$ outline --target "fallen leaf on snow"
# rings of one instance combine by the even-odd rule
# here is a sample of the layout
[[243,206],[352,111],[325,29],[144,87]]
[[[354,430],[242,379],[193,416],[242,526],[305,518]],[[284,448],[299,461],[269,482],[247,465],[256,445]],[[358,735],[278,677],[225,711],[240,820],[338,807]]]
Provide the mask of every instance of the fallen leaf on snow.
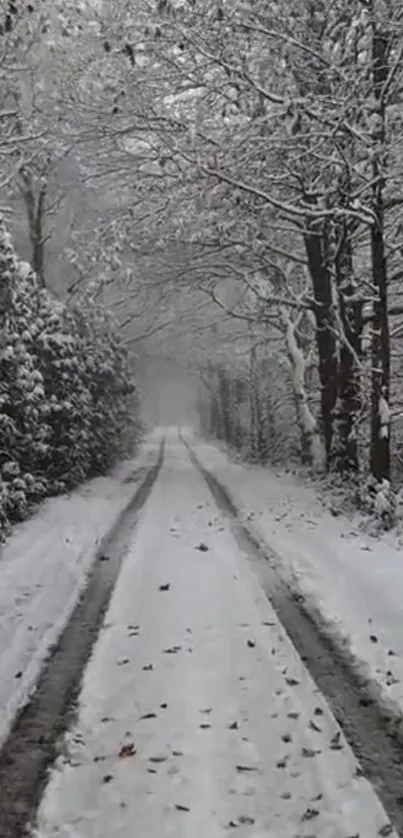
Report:
[[339,730],[333,737],[331,740],[330,744],[330,748],[333,750],[340,750],[344,747],[341,741],[341,733]]
[[109,783],[113,778],[113,776],[112,774],[108,774],[103,776],[102,781],[105,784]]
[[159,764],[164,762],[167,760],[167,756],[166,756],[160,755],[162,756],[155,756],[149,757],[149,761],[155,764]]
[[182,812],[190,812],[190,808],[181,804],[175,804],[175,809]]
[[310,728],[316,732],[322,732],[322,730],[318,725],[317,726],[313,720],[310,720],[309,725]]
[[157,718],[157,714],[154,712],[148,712],[140,717],[139,721],[144,720]]
[[229,729],[232,730],[237,730],[239,729],[239,725],[237,721],[235,721],[229,725]]
[[170,583],[165,583],[167,584],[161,584],[159,587],[159,591],[162,592],[166,592],[170,590]]
[[304,747],[302,749],[302,756],[306,758],[310,758],[314,757],[318,754],[321,753],[319,752],[321,751],[313,749]]
[[386,824],[380,829],[378,833],[381,837],[382,838],[386,838],[393,832],[393,828],[390,823]]
[[127,658],[124,658],[117,660],[117,665],[119,666],[126,665],[129,663],[129,659]]
[[151,663],[143,666],[143,671],[152,671],[154,669],[154,665]]
[[118,754],[120,758],[126,758],[134,756],[136,753],[136,751],[134,743],[127,743],[123,745],[122,745],[120,749]]
[[257,767],[240,764],[238,764],[237,766],[236,764],[236,769],[239,773],[246,772],[251,772],[260,770]]
[[280,769],[282,769],[286,768],[288,757],[289,756],[285,756],[276,763],[276,767]]
[[202,542],[198,545],[196,545],[195,549],[202,552],[207,552],[209,549],[207,545],[203,542]]
[[313,808],[307,808],[302,816],[302,821],[307,821],[311,820],[315,818],[320,814],[318,810]]
[[287,684],[290,686],[295,686],[299,685],[300,682],[296,679],[291,676],[290,676],[285,679]]
[[254,648],[256,646],[256,642],[253,640],[248,638],[247,645],[250,648]]

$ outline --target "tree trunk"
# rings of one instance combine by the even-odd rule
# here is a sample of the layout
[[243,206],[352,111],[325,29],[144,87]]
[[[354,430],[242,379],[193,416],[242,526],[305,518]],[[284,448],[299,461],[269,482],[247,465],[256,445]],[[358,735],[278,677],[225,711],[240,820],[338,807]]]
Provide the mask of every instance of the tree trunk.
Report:
[[41,185],[39,191],[38,196],[36,199],[33,177],[27,170],[21,170],[20,175],[23,185],[22,192],[26,207],[27,215],[29,236],[32,252],[32,267],[36,274],[39,284],[44,288],[46,284],[45,279],[45,239],[44,226],[45,214],[46,184]]
[[285,310],[282,314],[282,321],[284,328],[288,356],[291,364],[293,392],[296,408],[297,422],[301,439],[301,452],[302,460],[318,470],[322,470],[326,462],[326,455],[315,418],[310,409],[305,384],[306,362],[304,355],[298,344],[295,332],[295,327]]
[[233,409],[234,413],[233,420],[233,431],[234,441],[233,443],[237,450],[241,450],[243,442],[243,437],[242,428],[240,422],[240,407],[243,397],[244,386],[243,382],[240,378],[236,378],[234,382],[234,402]]
[[338,237],[335,264],[335,270],[341,329],[341,341],[339,357],[337,401],[334,412],[334,434],[331,462],[339,471],[357,471],[359,466],[357,439],[355,429],[356,418],[361,404],[361,384],[359,362],[361,351],[362,313],[362,301],[354,298],[356,291],[353,275],[353,256],[350,230],[347,222],[343,221],[337,226]]
[[230,443],[232,435],[231,420],[230,388],[230,382],[224,370],[218,369],[218,376],[219,400],[221,419],[221,431],[220,436],[226,443]]
[[249,393],[250,419],[250,455],[252,460],[255,461],[257,457],[257,415],[255,393],[255,377],[256,355],[255,347],[252,347],[250,353]]
[[337,397],[337,378],[338,368],[336,346],[336,335],[333,322],[332,305],[333,305],[331,275],[328,264],[328,231],[324,222],[313,222],[308,219],[307,224],[309,232],[304,235],[304,240],[310,274],[312,281],[315,301],[314,310],[316,321],[316,341],[318,353],[319,369],[319,375],[321,387],[321,417],[326,455],[326,465],[330,466],[333,430],[333,413]]
[[389,404],[390,382],[390,344],[388,310],[388,281],[385,252],[384,211],[384,202],[383,195],[385,184],[384,172],[386,168],[385,135],[386,108],[383,90],[387,74],[388,38],[377,29],[373,21],[372,53],[373,63],[373,86],[376,103],[372,135],[373,211],[376,219],[371,229],[372,282],[375,289],[375,297],[373,309],[372,334],[371,442],[370,451],[370,465],[373,476],[379,480],[390,479],[390,413]]
[[390,479],[390,421],[389,416],[390,364],[389,329],[387,301],[387,275],[384,248],[383,225],[383,214],[378,206],[378,220],[371,233],[372,281],[377,290],[377,297],[374,303],[374,309],[372,325],[372,382],[371,405],[371,441],[370,462],[372,474],[378,479]]

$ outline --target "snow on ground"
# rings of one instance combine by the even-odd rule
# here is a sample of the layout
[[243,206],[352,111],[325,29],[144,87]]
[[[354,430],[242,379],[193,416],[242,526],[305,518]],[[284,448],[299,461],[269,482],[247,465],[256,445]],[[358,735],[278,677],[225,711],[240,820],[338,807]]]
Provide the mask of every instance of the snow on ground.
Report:
[[142,447],[140,454],[135,460],[124,462],[110,476],[93,479],[75,492],[46,501],[31,518],[15,528],[1,550],[0,559],[0,744],[4,741],[16,712],[25,702],[35,684],[43,662],[71,614],[94,558],[97,546],[134,494],[137,480],[141,477],[141,467],[150,466],[156,459],[158,451],[155,443],[151,442]]
[[184,446],[172,440],[167,446],[165,466],[141,515],[95,649],[85,674],[76,723],[67,735],[64,750],[52,772],[39,812],[36,838],[132,838],[221,838],[233,832],[240,838],[347,838],[353,836],[395,835],[371,786],[357,771],[357,763],[329,710],[275,616],[249,564],[237,546],[225,521],[221,519],[202,477],[191,464]]
[[354,661],[361,674],[369,678],[374,694],[397,720],[403,716],[403,551],[390,534],[377,538],[362,533],[357,523],[342,516],[335,518],[323,506],[314,489],[298,483],[296,478],[267,467],[253,467],[233,463],[226,454],[215,446],[190,439],[199,459],[228,488],[248,527],[265,543],[275,551],[273,558],[285,580],[305,597],[305,607]]

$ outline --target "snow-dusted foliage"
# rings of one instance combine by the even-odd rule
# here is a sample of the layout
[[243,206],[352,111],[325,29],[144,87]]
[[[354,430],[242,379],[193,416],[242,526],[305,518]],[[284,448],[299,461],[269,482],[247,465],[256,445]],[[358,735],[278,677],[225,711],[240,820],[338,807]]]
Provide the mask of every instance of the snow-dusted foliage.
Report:
[[17,258],[4,224],[0,221],[0,291],[1,299],[0,332],[0,523],[3,530],[8,521],[24,518],[32,504],[47,496],[71,487],[88,476],[101,473],[126,452],[138,436],[135,387],[129,359],[114,333],[112,324],[101,311],[82,304],[79,311],[72,310],[54,298],[38,284],[35,274]]

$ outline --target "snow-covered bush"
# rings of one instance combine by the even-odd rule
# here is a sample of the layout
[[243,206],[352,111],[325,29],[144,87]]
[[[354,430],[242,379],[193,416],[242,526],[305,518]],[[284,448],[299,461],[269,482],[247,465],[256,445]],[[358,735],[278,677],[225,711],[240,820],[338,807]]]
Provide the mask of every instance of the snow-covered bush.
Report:
[[137,394],[128,356],[117,336],[113,322],[105,310],[91,302],[84,316],[76,309],[75,318],[80,339],[82,356],[84,360],[84,376],[90,407],[90,422],[87,434],[87,440],[91,457],[90,466],[91,474],[103,473],[116,459],[122,450],[129,451],[133,440],[138,439],[140,430]]
[[396,494],[389,481],[385,479],[378,481],[370,475],[367,480],[358,487],[356,496],[357,504],[364,512],[370,515],[376,528],[381,529],[389,529],[395,524],[396,518],[396,505],[397,503]]
[[24,518],[32,505],[47,496],[72,487],[87,477],[103,472],[132,447],[139,435],[138,407],[130,360],[115,333],[113,325],[99,308],[82,304],[79,311],[70,309],[39,286],[30,267],[18,260],[4,225],[0,220],[0,531],[4,531],[7,522]]

